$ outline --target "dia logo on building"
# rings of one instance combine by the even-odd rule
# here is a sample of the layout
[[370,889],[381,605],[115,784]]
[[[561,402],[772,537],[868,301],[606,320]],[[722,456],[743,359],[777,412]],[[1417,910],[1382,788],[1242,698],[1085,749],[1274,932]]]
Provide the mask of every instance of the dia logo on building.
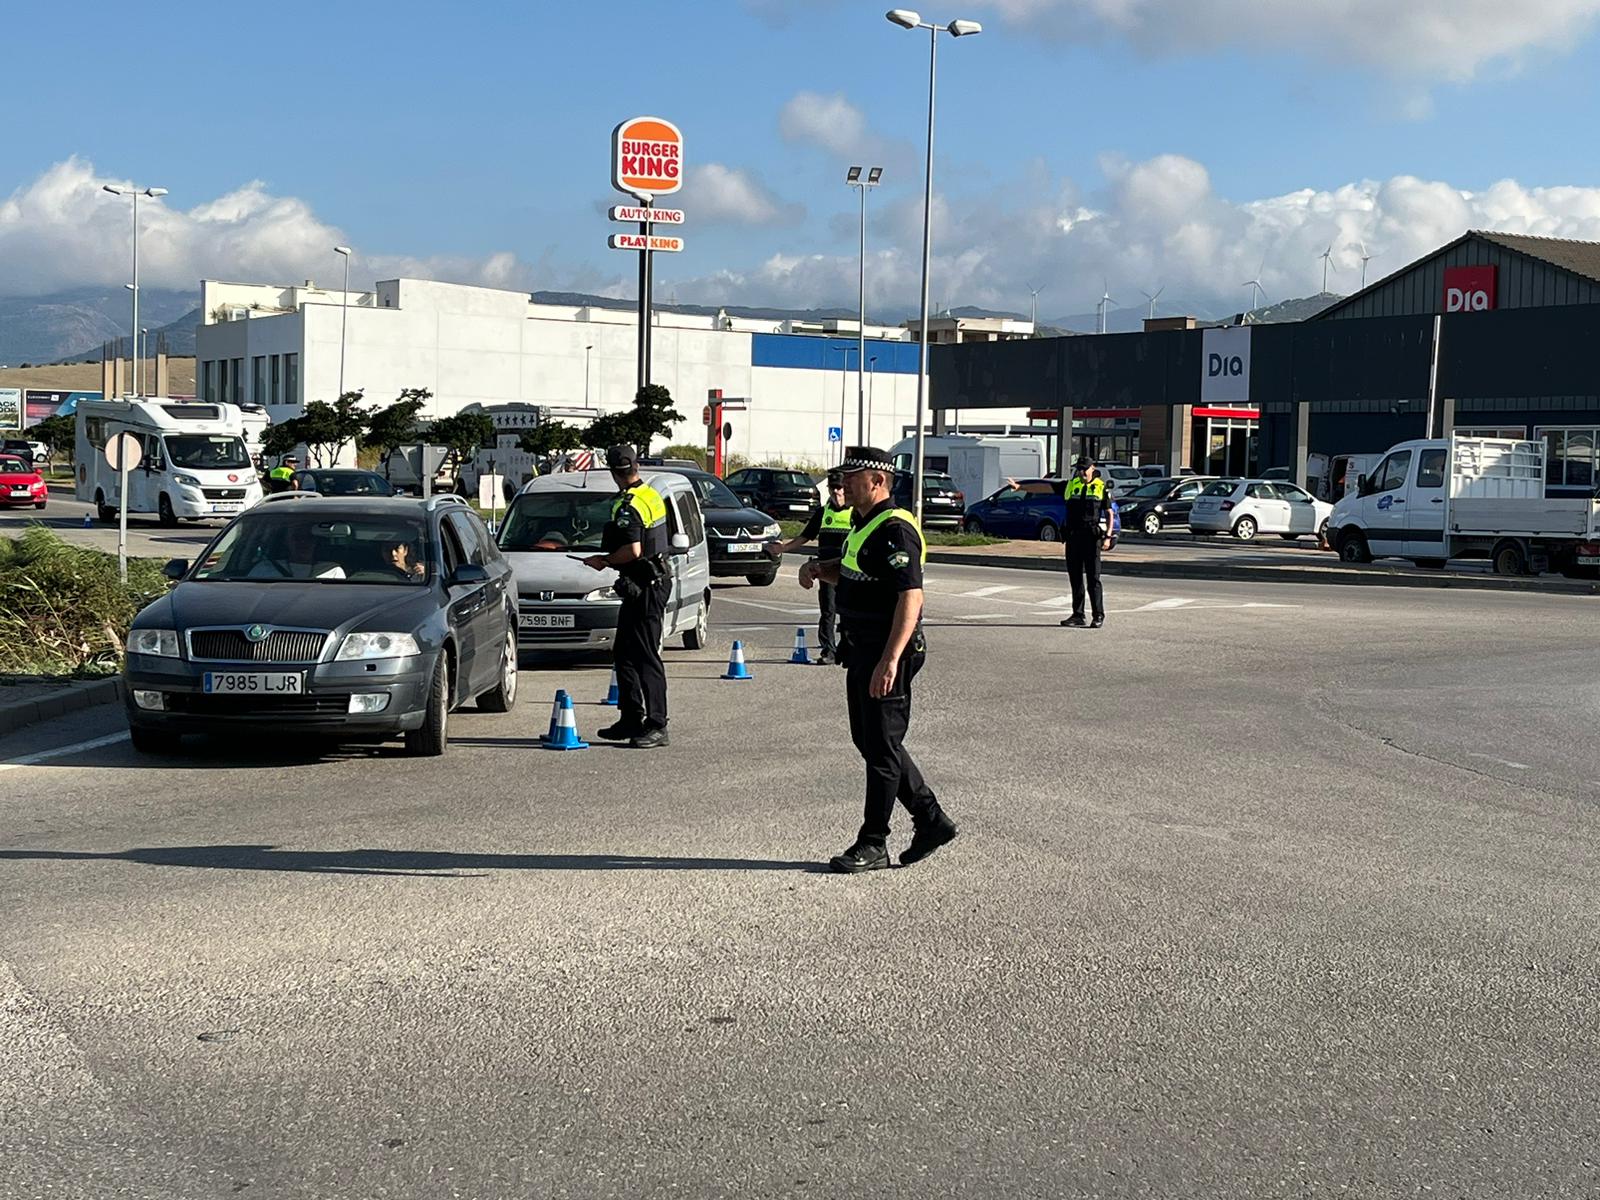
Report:
[[1444,310],[1448,313],[1489,311],[1496,308],[1497,267],[1488,266],[1447,268],[1444,274]]
[[1225,403],[1247,403],[1250,398],[1251,331],[1249,326],[1205,330],[1203,335],[1200,398],[1202,404]]

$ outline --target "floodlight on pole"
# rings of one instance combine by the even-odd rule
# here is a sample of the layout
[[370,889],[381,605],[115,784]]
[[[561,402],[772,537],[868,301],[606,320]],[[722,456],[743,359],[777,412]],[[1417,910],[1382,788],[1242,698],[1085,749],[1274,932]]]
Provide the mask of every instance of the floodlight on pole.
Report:
[[889,21],[908,30],[928,29],[930,37],[930,51],[928,81],[928,102],[921,274],[918,372],[912,489],[913,513],[920,520],[923,510],[925,431],[928,395],[927,365],[929,341],[929,282],[931,255],[931,215],[938,34],[943,30],[958,38],[980,33],[982,26],[975,21],[955,20],[944,26],[924,22],[916,10],[894,9],[885,14]]
[[139,331],[141,327],[139,315],[139,236],[138,203],[140,195],[155,198],[168,194],[168,189],[159,187],[140,188],[136,185],[120,186],[105,184],[102,190],[119,197],[132,195],[132,230],[133,282],[129,286],[132,293],[131,357],[130,391],[139,391]]
[[847,173],[847,185],[858,189],[860,194],[859,253],[858,261],[859,279],[857,380],[858,386],[858,412],[856,444],[865,445],[864,429],[865,425],[865,259],[866,197],[869,189],[878,185],[883,169],[877,166],[868,168],[863,180],[863,167],[851,166]]

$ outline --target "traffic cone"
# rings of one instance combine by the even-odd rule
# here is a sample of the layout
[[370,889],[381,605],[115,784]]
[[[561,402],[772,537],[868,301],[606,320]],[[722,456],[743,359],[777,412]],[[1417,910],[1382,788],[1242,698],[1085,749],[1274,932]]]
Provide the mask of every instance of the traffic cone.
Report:
[[86,529],[93,527],[91,514],[86,512],[83,517],[83,522],[82,527]]
[[809,657],[806,642],[805,631],[804,627],[797,627],[796,631],[794,648],[791,656],[790,663],[800,665],[812,665],[812,661]]
[[618,679],[614,668],[610,676],[610,681],[607,696],[599,703],[604,706],[618,707],[620,703]]
[[745,662],[743,647],[741,641],[733,641],[727,672],[721,677],[726,680],[749,680],[753,678]]
[[568,693],[563,689],[556,692],[549,735],[542,742],[543,748],[555,750],[572,750],[588,748],[588,743],[579,739],[572,701]]

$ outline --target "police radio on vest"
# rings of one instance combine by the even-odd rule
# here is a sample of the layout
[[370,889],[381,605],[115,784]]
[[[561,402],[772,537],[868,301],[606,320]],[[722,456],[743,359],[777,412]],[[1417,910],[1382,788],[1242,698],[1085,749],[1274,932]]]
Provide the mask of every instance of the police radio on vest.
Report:
[[1238,377],[1243,375],[1243,366],[1242,357],[1237,355],[1228,356],[1212,353],[1208,355],[1207,373],[1209,378],[1228,377]]

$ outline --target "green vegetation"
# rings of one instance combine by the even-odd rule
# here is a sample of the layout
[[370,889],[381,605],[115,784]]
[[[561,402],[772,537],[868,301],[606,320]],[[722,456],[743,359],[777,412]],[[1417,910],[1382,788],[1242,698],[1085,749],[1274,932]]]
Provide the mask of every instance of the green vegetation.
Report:
[[[980,534],[952,531],[932,530],[925,533],[926,542],[930,546],[955,547],[983,546],[999,544],[1009,539]],[[793,521],[781,521],[780,526],[785,539],[796,537],[803,528],[804,523]]]
[[116,556],[67,544],[56,533],[42,526],[32,526],[16,539],[0,539],[0,674],[61,675],[97,675],[114,673],[120,666],[128,629],[137,612],[166,591],[169,585],[157,560],[130,559],[128,584],[119,583]]

